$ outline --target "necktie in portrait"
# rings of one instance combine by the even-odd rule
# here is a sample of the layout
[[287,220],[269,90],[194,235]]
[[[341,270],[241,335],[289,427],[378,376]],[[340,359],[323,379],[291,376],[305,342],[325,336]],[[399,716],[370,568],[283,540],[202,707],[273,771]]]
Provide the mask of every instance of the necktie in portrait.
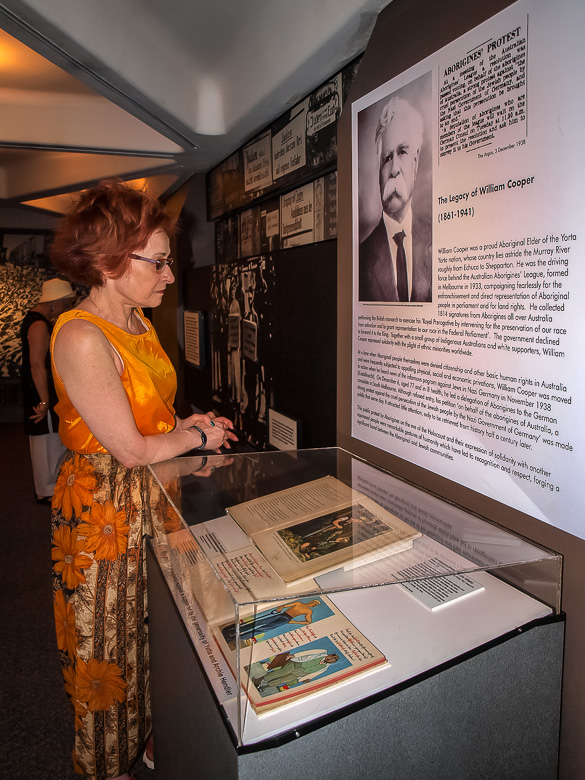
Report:
[[406,257],[404,246],[405,231],[403,230],[394,234],[393,239],[397,246],[396,255],[396,273],[398,300],[404,302],[409,302]]

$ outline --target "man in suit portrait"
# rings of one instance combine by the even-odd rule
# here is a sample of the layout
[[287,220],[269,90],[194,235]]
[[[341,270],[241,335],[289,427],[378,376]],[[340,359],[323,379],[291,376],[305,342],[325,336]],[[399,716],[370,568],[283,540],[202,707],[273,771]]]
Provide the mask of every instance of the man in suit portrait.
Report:
[[375,131],[375,142],[378,160],[378,172],[382,214],[377,226],[359,245],[359,300],[379,302],[430,302],[432,298],[432,234],[429,213],[419,213],[412,205],[423,138],[423,121],[420,113],[401,97],[392,97],[383,108]]

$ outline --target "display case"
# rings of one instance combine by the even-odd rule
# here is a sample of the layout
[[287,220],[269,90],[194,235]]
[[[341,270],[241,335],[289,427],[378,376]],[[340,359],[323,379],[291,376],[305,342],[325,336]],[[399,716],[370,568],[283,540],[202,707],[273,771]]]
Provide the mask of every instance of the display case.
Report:
[[[374,777],[409,777],[403,747],[412,739],[418,757],[407,762],[418,777],[433,733],[433,761],[445,756],[445,776],[471,777],[469,762],[486,761],[479,744],[491,755],[500,735],[511,747],[506,763],[519,778],[517,761],[538,761],[540,769],[530,777],[555,776],[562,658],[561,557],[377,468],[339,448],[313,450],[185,457],[152,466],[152,539],[150,547],[149,589],[154,723],[158,762],[168,762],[167,777],[189,777],[189,761],[201,764],[203,754],[218,739],[203,777],[256,777],[263,760],[282,777],[298,777],[299,763],[309,752],[319,765],[319,777],[353,777],[348,758],[338,767],[332,753],[356,743],[351,756]],[[381,761],[390,748],[387,738],[369,743],[374,733],[381,737],[399,711],[402,718],[390,728],[401,749],[393,760],[396,776]],[[448,755],[444,709],[455,717],[458,759]],[[461,739],[475,743],[467,756],[462,758]],[[515,716],[522,752],[514,750]],[[327,775],[323,762],[335,772]]]

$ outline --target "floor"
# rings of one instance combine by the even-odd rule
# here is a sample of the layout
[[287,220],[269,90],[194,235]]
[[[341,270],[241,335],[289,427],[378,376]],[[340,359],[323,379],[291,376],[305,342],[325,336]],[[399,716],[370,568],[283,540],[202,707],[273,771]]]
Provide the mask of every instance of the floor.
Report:
[[[0,417],[0,721],[0,780],[77,780],[79,776],[72,769],[73,722],[64,688],[56,647],[51,589],[50,507],[37,505],[35,501],[27,438],[18,419],[8,421]],[[139,780],[154,780],[155,775],[139,760],[133,770]]]

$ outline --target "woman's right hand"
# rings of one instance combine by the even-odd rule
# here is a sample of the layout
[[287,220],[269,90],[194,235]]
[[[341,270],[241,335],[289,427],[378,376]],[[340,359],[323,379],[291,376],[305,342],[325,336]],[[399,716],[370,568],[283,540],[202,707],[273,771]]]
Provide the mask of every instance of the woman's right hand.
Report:
[[33,407],[34,414],[29,417],[34,423],[39,423],[47,416],[49,408],[47,403],[40,402],[40,403]]

